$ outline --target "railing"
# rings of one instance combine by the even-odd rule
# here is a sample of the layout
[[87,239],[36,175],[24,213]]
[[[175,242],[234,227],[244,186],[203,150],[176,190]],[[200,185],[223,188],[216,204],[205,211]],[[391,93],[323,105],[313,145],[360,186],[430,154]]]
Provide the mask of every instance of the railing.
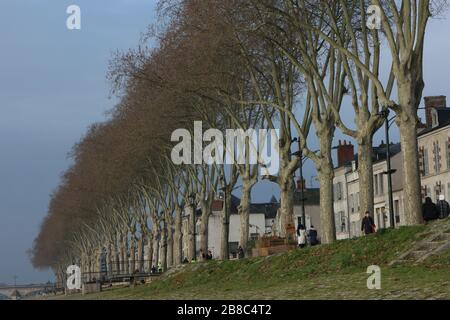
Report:
[[162,273],[162,269],[155,266],[150,266],[150,260],[141,260],[119,261],[112,260],[114,261],[108,262],[103,261],[100,265],[100,271],[92,271],[93,267],[89,268],[86,266],[81,266],[81,277],[82,283],[89,283],[96,282],[107,283],[122,282],[141,281],[151,276],[156,276]]

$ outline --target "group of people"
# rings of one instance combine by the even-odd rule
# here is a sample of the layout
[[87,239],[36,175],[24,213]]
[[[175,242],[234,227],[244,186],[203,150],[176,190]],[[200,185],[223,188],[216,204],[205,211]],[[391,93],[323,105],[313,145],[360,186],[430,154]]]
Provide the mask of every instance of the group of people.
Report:
[[[444,219],[448,217],[450,213],[450,207],[449,203],[445,200],[445,196],[441,194],[438,198],[439,199],[435,205],[430,197],[426,197],[423,205],[422,206],[422,212],[423,218],[426,223],[433,220],[440,219]],[[376,227],[373,220],[368,211],[366,211],[365,216],[362,220],[361,226],[361,230],[365,235],[370,234],[376,232]]]
[[162,266],[161,262],[158,262],[158,267],[155,267],[155,265],[152,266],[151,271],[152,274],[161,273],[163,272]]
[[205,254],[203,250],[204,249],[200,249],[200,255],[199,255],[201,260],[203,261],[208,260],[212,260],[213,258],[213,256],[211,250],[207,250],[209,251]]
[[427,222],[438,219],[444,219],[448,217],[450,212],[450,208],[449,204],[445,199],[444,195],[439,195],[439,199],[436,204],[431,201],[433,200],[429,197],[425,197],[425,202],[422,206],[422,213],[424,221]]
[[298,246],[301,248],[303,248],[308,244],[312,246],[319,244],[317,231],[312,224],[310,228],[308,231],[303,224],[299,224],[297,228],[297,232]]

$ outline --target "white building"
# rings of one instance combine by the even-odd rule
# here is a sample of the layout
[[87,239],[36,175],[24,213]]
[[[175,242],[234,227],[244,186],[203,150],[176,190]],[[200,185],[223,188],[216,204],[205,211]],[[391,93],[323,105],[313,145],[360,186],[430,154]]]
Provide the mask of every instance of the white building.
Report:
[[[430,197],[434,203],[440,194],[444,195],[449,202],[450,196],[450,108],[446,108],[446,96],[424,97],[425,103],[426,123],[419,125],[418,134],[418,149],[423,201],[425,197]],[[361,235],[360,226],[363,214],[360,210],[359,201],[359,179],[357,169],[357,156],[353,154],[353,145],[339,142],[338,151],[338,165],[335,169],[334,186],[334,207],[336,220],[337,238],[342,239]],[[373,148],[374,162],[373,166],[374,182],[374,221],[378,228],[385,228],[390,227],[387,180],[386,144]],[[392,177],[393,203],[396,225],[402,225],[404,220],[402,217],[404,212],[403,171],[403,157],[400,144],[391,144],[390,148],[391,156],[391,168],[396,170]],[[350,220],[350,229],[347,227]]]
[[[339,142],[338,150],[338,165],[335,169],[335,176],[333,180],[334,188],[334,193],[333,197],[335,217],[336,233],[337,239],[342,239],[356,237],[361,235],[361,220],[364,215],[360,207],[360,193],[359,178],[357,162],[357,155],[355,155],[353,145],[344,141],[344,143]],[[387,176],[386,146],[383,142],[377,147],[373,147],[373,154],[374,208],[374,222],[378,228],[386,228],[390,226]],[[391,169],[395,170],[392,176],[393,201],[395,220],[396,224],[401,225],[402,221],[401,217],[403,213],[403,173],[402,156],[400,144],[390,144],[391,162]]]
[[[272,235],[272,228],[280,205],[276,198],[272,197],[271,201],[266,203],[254,203],[250,204],[249,231],[250,238],[255,240],[265,235]],[[221,249],[222,213],[223,200],[217,199],[212,202],[212,213],[209,218],[208,225],[208,250],[211,250],[214,258],[219,258]],[[313,224],[320,234],[320,213],[319,200],[320,194],[319,189],[305,189],[303,194],[306,222],[306,227],[309,229]],[[238,213],[239,198],[232,196],[230,214],[229,237],[229,249],[230,255],[235,256],[240,240],[240,217]],[[296,228],[302,221],[302,199],[300,190],[294,191],[294,222]],[[188,236],[183,237],[183,256],[187,256],[188,248]],[[183,234],[188,235],[188,218],[186,215],[183,220]],[[197,220],[201,215],[201,211],[197,209]],[[197,250],[200,246],[198,235],[197,238]],[[199,228],[199,221],[197,221],[197,235]]]
[[[270,233],[272,226],[272,221],[275,219],[276,213],[279,207],[279,203],[274,201],[272,197],[272,202],[266,203],[252,203],[250,207],[249,228],[249,234],[251,239],[256,239]],[[221,249],[222,213],[223,200],[217,199],[212,202],[212,212],[209,218],[208,225],[208,250],[212,250],[213,258],[219,258]],[[240,217],[238,213],[239,198],[232,196],[230,213],[229,236],[229,252],[233,257],[236,253],[239,245],[240,235]],[[188,248],[188,237],[183,237],[183,255],[186,256]],[[188,235],[188,220],[186,215],[183,220],[183,234]],[[197,209],[197,220],[201,215],[201,211]],[[197,248],[199,251],[199,238],[197,235]],[[199,221],[197,221],[197,229],[196,234],[198,234],[199,226]]]
[[450,108],[446,107],[446,96],[436,96],[434,97],[425,97],[426,119],[426,127],[418,133],[419,164],[421,172],[422,198],[430,197],[434,203],[438,200],[438,195],[443,194],[449,202],[450,197]]

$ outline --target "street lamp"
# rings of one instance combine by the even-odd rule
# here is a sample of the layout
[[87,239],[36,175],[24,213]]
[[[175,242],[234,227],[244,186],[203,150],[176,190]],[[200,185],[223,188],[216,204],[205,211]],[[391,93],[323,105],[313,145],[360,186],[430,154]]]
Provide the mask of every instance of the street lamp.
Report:
[[[295,138],[292,139],[291,143],[298,141],[299,146],[299,150],[291,154],[294,156],[296,156],[300,158],[299,171],[301,184],[300,193],[301,199],[300,197],[302,208],[302,222],[306,228],[306,221],[305,202],[306,198],[304,196],[304,184],[303,171],[303,167],[304,163],[308,158],[303,155],[302,149],[300,143],[300,139],[299,139],[295,137]],[[312,152],[315,153],[319,151],[320,150],[316,150]]]
[[[385,109],[377,114],[385,118],[385,133],[387,148],[386,146],[386,151],[387,171],[383,172],[383,174],[387,174],[388,178],[389,205],[391,228],[395,228],[395,220],[393,206],[393,202],[392,179],[392,174],[396,172],[396,169],[391,169],[390,154],[390,146],[389,129],[396,117],[396,114],[389,120],[389,113],[390,113],[389,109]],[[416,110],[427,109],[424,107],[420,107]]]
[[389,109],[385,109],[378,114],[385,118],[385,127],[386,149],[386,153],[387,171],[383,172],[383,174],[386,174],[388,178],[388,196],[389,208],[390,224],[391,228],[395,228],[395,220],[393,206],[393,201],[392,178],[392,174],[396,172],[396,170],[391,168],[390,142],[389,131],[390,126],[393,122],[396,116],[389,119],[389,113],[390,113]]

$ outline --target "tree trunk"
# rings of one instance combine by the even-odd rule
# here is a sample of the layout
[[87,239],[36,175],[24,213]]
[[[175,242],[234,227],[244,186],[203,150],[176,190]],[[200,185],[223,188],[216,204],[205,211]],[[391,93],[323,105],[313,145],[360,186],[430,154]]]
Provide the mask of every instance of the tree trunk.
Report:
[[250,210],[251,196],[252,182],[248,180],[243,180],[242,193],[239,207],[240,225],[240,241],[239,243],[243,250],[247,257],[247,250],[249,238],[249,220]]
[[221,242],[221,249],[220,256],[221,260],[228,260],[229,258],[229,225],[230,217],[231,197],[231,193],[228,189],[225,193],[224,205],[222,209],[222,219]]
[[[423,221],[421,210],[421,198],[420,181],[418,159],[417,128],[417,115],[413,112],[402,111],[398,116],[399,118],[399,124],[401,145],[403,156],[404,178],[403,185],[405,192],[405,203],[403,224],[408,225],[413,225],[422,223]],[[399,92],[399,96],[403,111],[404,110],[403,105],[412,99],[411,96],[409,99],[404,97]]]
[[183,244],[182,223],[182,212],[181,208],[177,208],[176,211],[175,223],[174,246],[174,265],[176,266],[181,265],[183,257],[182,256]]
[[333,164],[331,156],[332,133],[334,132],[334,128],[329,127],[324,124],[321,131],[318,135],[320,138],[320,162],[317,168],[319,181],[320,181],[320,206],[321,238],[321,242],[327,244],[332,243],[336,238],[335,220],[333,202],[333,176],[334,178]]
[[124,236],[124,272],[125,274],[129,274],[129,254],[128,249],[129,247],[128,234],[127,232]]
[[155,267],[157,267],[159,262],[159,255],[160,237],[160,231],[155,228],[153,231],[154,236],[153,239],[153,255],[152,262]]
[[120,241],[120,273],[125,273],[125,272],[126,250],[127,252],[125,241],[125,236],[122,234],[121,233],[119,243]]
[[[359,214],[361,220],[364,216],[366,211],[369,211],[370,216],[374,217],[374,190],[373,171],[372,148],[372,136],[365,138],[363,138],[359,141],[358,146],[358,171],[359,179],[360,201],[360,210]],[[350,228],[350,221],[348,221],[348,228]]]
[[143,272],[144,270],[144,237],[145,237],[142,233],[138,240],[138,268],[139,272]]
[[166,224],[164,221],[161,232],[160,249],[160,257],[161,267],[163,271],[167,270],[167,229]]
[[208,250],[208,237],[209,219],[211,212],[211,202],[207,200],[201,200],[200,204],[202,213],[200,222],[199,231],[199,236],[200,248],[198,248],[204,252],[206,254]]
[[129,265],[129,273],[131,274],[135,272],[136,268],[136,236],[133,234],[132,233],[131,240],[130,248]]
[[146,271],[149,272],[150,272],[153,265],[153,236],[152,232],[149,232],[147,235],[147,244],[146,248],[147,252],[147,256]]
[[112,275],[113,261],[113,257],[114,255],[113,244],[111,240],[108,244],[107,251],[107,275]]
[[293,203],[294,183],[291,172],[286,168],[280,171],[280,208],[279,215],[280,213],[278,224],[279,222],[279,237],[286,237],[286,229],[288,225],[294,226],[293,209]]
[[167,229],[167,254],[166,252],[167,259],[167,268],[169,268],[173,266],[173,243],[174,245],[173,236],[173,230],[171,225],[169,225]]
[[188,227],[189,233],[188,252],[190,261],[195,260],[196,258],[195,242],[196,241],[194,224],[195,218],[195,211],[193,207],[192,206],[188,206],[187,208],[186,206],[187,213],[188,211],[189,223]]

